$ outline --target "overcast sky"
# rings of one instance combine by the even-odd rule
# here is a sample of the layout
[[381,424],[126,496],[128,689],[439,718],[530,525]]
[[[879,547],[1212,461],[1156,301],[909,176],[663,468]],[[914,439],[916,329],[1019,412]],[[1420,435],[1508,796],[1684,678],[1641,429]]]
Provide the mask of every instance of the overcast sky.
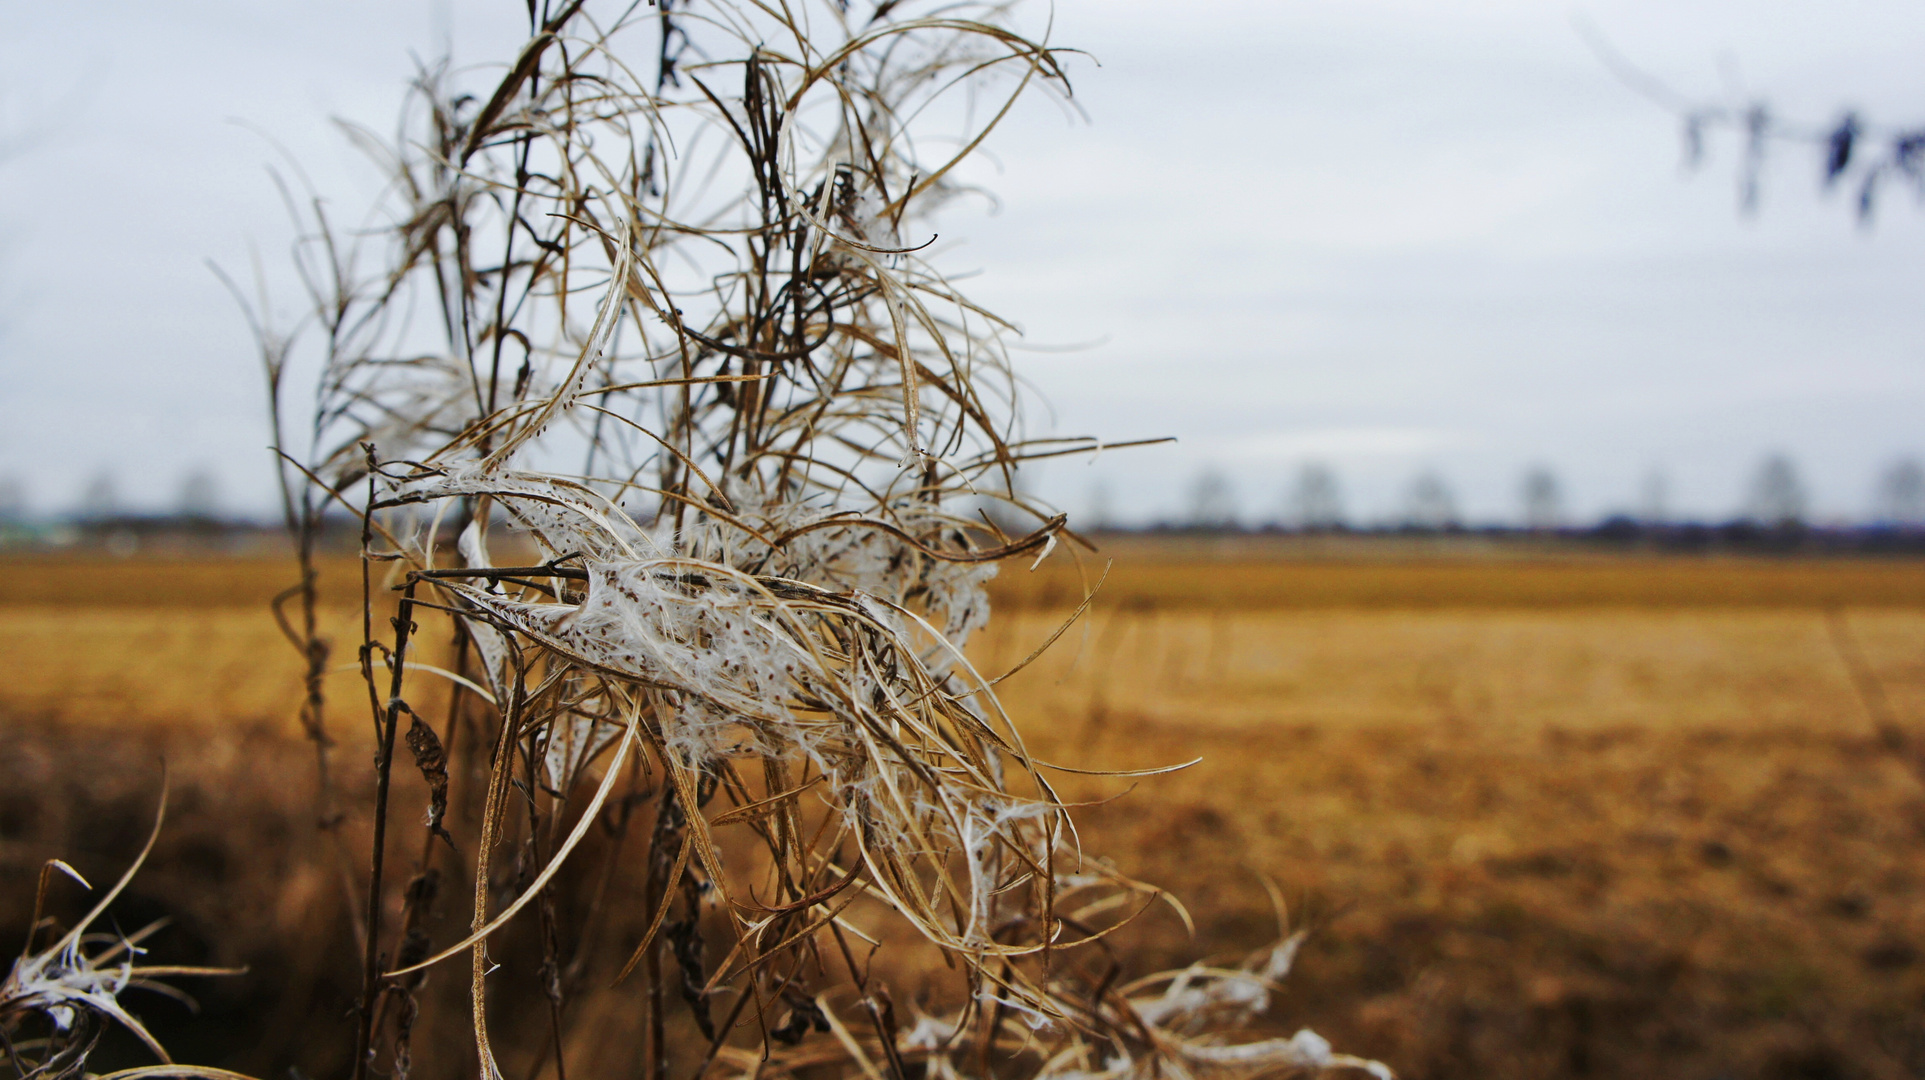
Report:
[[[1567,8],[1534,0],[1269,0],[1181,5],[1145,0],[1059,0],[1052,40],[1093,54],[1072,68],[1086,123],[1039,99],[994,141],[999,214],[963,206],[942,222],[948,269],[980,269],[973,295],[1022,324],[1039,349],[1024,360],[1061,433],[1181,441],[1045,470],[1040,491],[1074,511],[1101,485],[1119,516],[1173,515],[1199,469],[1223,469],[1252,519],[1275,513],[1304,461],[1330,464],[1354,519],[1396,516],[1417,472],[1440,473],[1473,521],[1516,518],[1523,470],[1540,463],[1558,474],[1575,517],[1635,507],[1646,476],[1663,475],[1674,514],[1730,517],[1763,455],[1783,451],[1799,465],[1820,517],[1862,517],[1881,467],[1925,448],[1925,223],[1912,197],[1893,191],[1871,231],[1855,227],[1847,199],[1823,197],[1812,150],[1782,146],[1768,164],[1759,213],[1738,213],[1735,138],[1714,137],[1702,168],[1683,171],[1677,121],[1614,78],[1573,25],[1582,17],[1648,72],[1707,102],[1763,96],[1784,116],[1825,124],[1847,103],[1885,124],[1925,123],[1925,6],[1893,0],[1778,0],[1774,3],[1607,0]],[[98,2],[0,7],[0,478],[22,479],[37,512],[70,509],[91,477],[111,472],[128,507],[166,509],[192,469],[214,470],[230,510],[265,510],[270,485],[259,379],[247,330],[205,260],[248,274],[250,244],[277,268],[292,236],[264,168],[276,158],[269,132],[345,207],[364,202],[372,180],[327,121],[341,115],[389,130],[415,56],[499,61],[518,45],[519,2],[336,1],[324,4]]]

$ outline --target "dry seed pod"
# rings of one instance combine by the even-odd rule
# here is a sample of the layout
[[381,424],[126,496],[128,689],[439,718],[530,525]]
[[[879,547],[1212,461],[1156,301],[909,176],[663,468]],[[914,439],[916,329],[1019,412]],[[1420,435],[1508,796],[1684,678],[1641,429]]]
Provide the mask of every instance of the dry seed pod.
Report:
[[[1206,1031],[1248,1018],[1270,974],[1190,972],[1155,1002],[1118,996],[1077,957],[1158,894],[1081,855],[1063,805],[962,645],[988,618],[987,582],[1002,560],[1048,553],[1066,524],[1018,493],[1022,461],[1100,448],[1093,440],[1028,440],[1005,342],[1014,327],[964,298],[929,256],[933,212],[961,191],[955,171],[1023,93],[1069,91],[1059,51],[1016,32],[999,4],[679,2],[603,9],[574,0],[535,14],[530,39],[489,94],[464,96],[437,70],[422,76],[401,138],[355,133],[392,175],[391,228],[358,241],[314,221],[316,241],[301,249],[322,350],[308,464],[286,472],[288,515],[311,553],[326,504],[345,500],[362,514],[365,559],[405,589],[392,644],[369,637],[362,650],[381,751],[357,1071],[410,1052],[380,1007],[398,980],[470,952],[475,1037],[484,1076],[500,1076],[487,1018],[490,940],[529,906],[542,913],[545,972],[562,969],[544,897],[620,784],[658,778],[646,884],[631,902],[651,923],[620,972],[644,970],[653,1076],[668,1069],[664,989],[673,982],[710,1043],[701,1063],[901,1075],[912,1060],[943,1076],[1028,1064],[1035,1075],[1122,1076],[1343,1064],[1313,1036],[1226,1048]],[[396,724],[421,670],[448,675],[492,742],[469,797],[475,902],[470,934],[399,972],[380,972],[387,794]],[[947,1012],[908,1024],[851,946],[887,915],[941,954],[963,983]],[[414,620],[437,608],[461,624],[461,649],[449,670],[412,660]],[[541,867],[502,905],[491,876],[508,837]],[[277,392],[295,347],[267,334],[262,347]],[[548,982],[559,1054],[565,987]],[[311,667],[309,717],[322,708]]]

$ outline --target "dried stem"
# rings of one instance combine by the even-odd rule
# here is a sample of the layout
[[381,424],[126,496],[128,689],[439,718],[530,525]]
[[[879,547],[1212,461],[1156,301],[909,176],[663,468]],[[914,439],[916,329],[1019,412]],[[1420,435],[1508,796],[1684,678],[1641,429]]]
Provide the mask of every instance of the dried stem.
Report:
[[[422,72],[400,136],[350,132],[393,177],[380,228],[336,230],[311,198],[297,261],[316,309],[308,362],[318,374],[304,507],[361,490],[364,675],[378,744],[356,1077],[407,1056],[414,979],[467,951],[470,1010],[483,1080],[501,1076],[485,1003],[492,986],[524,1003],[519,1067],[566,1069],[565,985],[597,967],[584,941],[562,942],[563,864],[575,858],[630,753],[660,783],[638,909],[651,923],[633,953],[600,961],[615,981],[639,964],[646,1036],[640,1071],[653,1080],[685,1067],[953,1078],[959,1071],[1108,1076],[1226,1070],[1244,1075],[1337,1061],[1317,1039],[1224,1047],[1209,1032],[1248,1016],[1264,973],[1186,973],[1181,1004],[1151,1007],[1077,960],[1161,894],[1080,855],[1060,799],[965,645],[989,617],[986,584],[1005,560],[1042,558],[1074,533],[1016,482],[1023,461],[1103,448],[1096,439],[1030,438],[1007,345],[1016,328],[967,299],[937,264],[935,215],[968,190],[961,167],[1025,94],[1069,92],[1063,51],[1018,31],[1011,9],[993,4],[702,1],[608,8],[575,0],[530,11],[531,36],[491,88],[462,94],[444,67]],[[408,682],[413,619],[441,617],[460,627],[451,693],[495,726],[486,784],[465,786],[474,904],[469,933],[380,967],[394,740]],[[877,940],[885,920],[905,927],[960,977],[910,1023],[852,939]],[[532,989],[494,971],[487,948],[532,902],[542,964]],[[374,681],[375,562],[403,582],[385,705]],[[682,1061],[667,1015],[676,995],[707,1038]],[[585,920],[635,886],[606,866]],[[518,837],[517,874],[504,886],[490,876],[497,847]],[[404,1005],[394,1026],[376,1016],[386,988]],[[594,792],[563,837],[577,790]]]

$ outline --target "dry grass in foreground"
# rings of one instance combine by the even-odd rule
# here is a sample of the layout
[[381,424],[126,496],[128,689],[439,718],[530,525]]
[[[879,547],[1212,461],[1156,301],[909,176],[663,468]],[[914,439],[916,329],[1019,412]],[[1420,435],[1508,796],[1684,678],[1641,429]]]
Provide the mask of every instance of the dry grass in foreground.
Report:
[[[1173,918],[1153,914],[1130,931],[1142,967],[1261,944],[1275,929],[1263,877],[1319,929],[1273,1019],[1285,1031],[1305,1023],[1412,1076],[1903,1077],[1923,1070],[1925,786],[1878,737],[1833,637],[1832,604],[1900,722],[1925,715],[1925,610],[1904,601],[1921,573],[1910,564],[1672,563],[1645,577],[1636,563],[1187,563],[1140,558],[1116,571],[1091,621],[1002,687],[1042,758],[1084,766],[1139,767],[1203,756],[1202,764],[1080,812],[1085,846],[1180,894],[1198,918],[1194,943]],[[330,1068],[314,1047],[339,1044],[354,966],[322,949],[346,917],[337,877],[307,821],[310,756],[293,738],[298,666],[263,611],[277,577],[183,567],[36,563],[1,576],[0,645],[10,660],[0,702],[10,752],[0,764],[0,851],[8,881],[0,924],[22,926],[30,868],[54,853],[108,878],[143,837],[160,753],[173,761],[180,797],[162,847],[117,916],[130,926],[167,912],[178,924],[155,943],[164,960],[253,965],[246,978],[194,988],[208,1008],[198,1021],[157,1000],[144,1008],[181,1056],[215,1062],[242,1029],[256,1041],[225,1060],[260,1075]],[[991,671],[1018,661],[1066,614],[1039,578],[1003,583],[1000,616],[972,654]],[[343,763],[362,760],[366,724],[342,719]],[[1183,599],[1198,578],[1242,602],[1209,606]],[[1123,783],[1071,780],[1073,797],[1109,799]],[[147,595],[100,585],[131,566]],[[507,943],[501,960],[527,962],[527,943]],[[1380,597],[1409,589],[1402,611]]]

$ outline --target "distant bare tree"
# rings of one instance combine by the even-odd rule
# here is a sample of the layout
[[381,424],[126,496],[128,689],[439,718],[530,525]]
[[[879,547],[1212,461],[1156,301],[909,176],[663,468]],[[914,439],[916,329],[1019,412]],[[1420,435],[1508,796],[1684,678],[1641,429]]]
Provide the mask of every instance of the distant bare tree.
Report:
[[220,495],[218,478],[206,468],[196,468],[188,473],[182,480],[177,502],[177,513],[182,517],[198,519],[212,519],[218,517],[220,512]]
[[1228,477],[1216,466],[1207,466],[1193,479],[1188,494],[1188,510],[1187,523],[1194,527],[1206,529],[1227,529],[1236,527],[1238,516],[1236,495]]
[[1746,516],[1765,525],[1779,527],[1798,524],[1804,520],[1808,508],[1805,488],[1792,461],[1785,454],[1770,454],[1762,461],[1754,477],[1746,509]]
[[1646,474],[1640,486],[1638,509],[1639,518],[1647,525],[1660,525],[1669,522],[1669,482],[1665,473],[1656,468]]
[[1458,513],[1454,494],[1441,476],[1432,470],[1418,474],[1408,490],[1406,523],[1413,528],[1432,530],[1448,529],[1458,524]]
[[28,509],[25,485],[18,477],[9,475],[0,478],[0,524],[22,522],[27,516]]
[[1106,481],[1098,480],[1091,486],[1088,502],[1087,521],[1079,523],[1079,526],[1094,531],[1102,531],[1112,527],[1114,514],[1112,493],[1109,485]]
[[1553,531],[1563,524],[1563,506],[1560,486],[1554,474],[1544,465],[1527,469],[1521,484],[1521,495],[1524,525],[1532,531]]
[[1902,526],[1918,526],[1925,523],[1925,471],[1916,459],[1907,457],[1893,462],[1880,477],[1875,515],[1880,522]]
[[78,511],[79,517],[89,520],[104,520],[115,516],[120,511],[118,486],[112,473],[103,470],[90,479],[82,491]]
[[1335,475],[1328,466],[1317,462],[1308,462],[1301,467],[1289,500],[1289,510],[1294,526],[1305,531],[1329,531],[1342,527],[1344,516],[1340,492]]

